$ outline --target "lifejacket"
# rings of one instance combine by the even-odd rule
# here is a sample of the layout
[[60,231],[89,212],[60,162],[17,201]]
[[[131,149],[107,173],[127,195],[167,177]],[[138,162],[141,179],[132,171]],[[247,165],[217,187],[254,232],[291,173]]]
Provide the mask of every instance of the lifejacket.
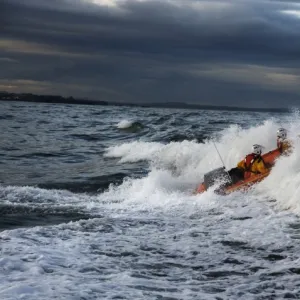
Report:
[[253,173],[251,170],[252,165],[254,162],[254,161],[258,160],[259,163],[262,160],[264,162],[262,157],[260,156],[255,156],[255,154],[251,153],[252,154],[248,154],[245,158],[244,163],[245,166],[244,179],[248,179]]
[[244,179],[246,179],[250,177],[251,175],[251,171],[250,173],[251,166],[255,159],[255,155],[253,154],[249,154],[245,157],[244,162],[245,170],[244,175]]
[[255,159],[255,155],[253,154],[249,154],[245,157],[244,161],[245,167],[245,171],[249,171],[251,167],[251,166]]

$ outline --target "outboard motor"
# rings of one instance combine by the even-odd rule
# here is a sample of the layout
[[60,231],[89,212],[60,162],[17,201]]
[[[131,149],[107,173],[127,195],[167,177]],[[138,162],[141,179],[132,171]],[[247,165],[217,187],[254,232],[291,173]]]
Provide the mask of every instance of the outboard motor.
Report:
[[220,168],[213,170],[209,172],[204,175],[204,180],[205,188],[207,189],[214,185],[214,184],[218,182],[222,183],[222,185],[231,183],[231,181],[227,172],[224,167],[220,167]]

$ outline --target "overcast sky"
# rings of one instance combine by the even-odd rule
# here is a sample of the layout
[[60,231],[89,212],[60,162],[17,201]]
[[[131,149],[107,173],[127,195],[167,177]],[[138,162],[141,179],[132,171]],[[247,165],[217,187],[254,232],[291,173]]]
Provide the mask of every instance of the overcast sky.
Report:
[[100,100],[130,102],[166,102],[173,101],[202,104],[243,106],[250,107],[275,107],[300,106],[300,1],[212,0],[205,1],[195,0],[2,0],[0,6],[0,24],[1,28],[0,43],[0,90],[81,97]]

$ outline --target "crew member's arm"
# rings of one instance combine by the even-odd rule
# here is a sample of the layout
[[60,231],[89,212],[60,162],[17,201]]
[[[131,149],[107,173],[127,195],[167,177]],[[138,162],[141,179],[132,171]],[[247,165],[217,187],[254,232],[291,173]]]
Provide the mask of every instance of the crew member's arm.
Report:
[[292,151],[292,147],[291,142],[287,141],[286,141],[282,143],[282,153],[290,154]]

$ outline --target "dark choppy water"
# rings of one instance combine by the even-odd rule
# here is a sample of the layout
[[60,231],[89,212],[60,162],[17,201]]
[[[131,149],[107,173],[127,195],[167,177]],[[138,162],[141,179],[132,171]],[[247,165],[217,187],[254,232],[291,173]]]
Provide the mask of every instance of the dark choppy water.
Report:
[[300,122],[296,113],[277,115],[265,113],[213,111],[62,105],[14,102],[0,102],[0,121],[0,251],[0,299],[228,299],[300,299],[300,221],[298,217],[300,210],[300,148],[295,138],[295,153],[290,157],[281,159],[267,179],[246,194],[236,193],[222,198],[210,192],[193,197],[192,191],[201,180],[205,172],[220,166],[220,160],[210,139],[214,138],[228,168],[234,166],[249,150],[253,143],[262,143],[268,151],[275,147],[275,133],[278,126],[286,125],[293,138],[300,132]]

